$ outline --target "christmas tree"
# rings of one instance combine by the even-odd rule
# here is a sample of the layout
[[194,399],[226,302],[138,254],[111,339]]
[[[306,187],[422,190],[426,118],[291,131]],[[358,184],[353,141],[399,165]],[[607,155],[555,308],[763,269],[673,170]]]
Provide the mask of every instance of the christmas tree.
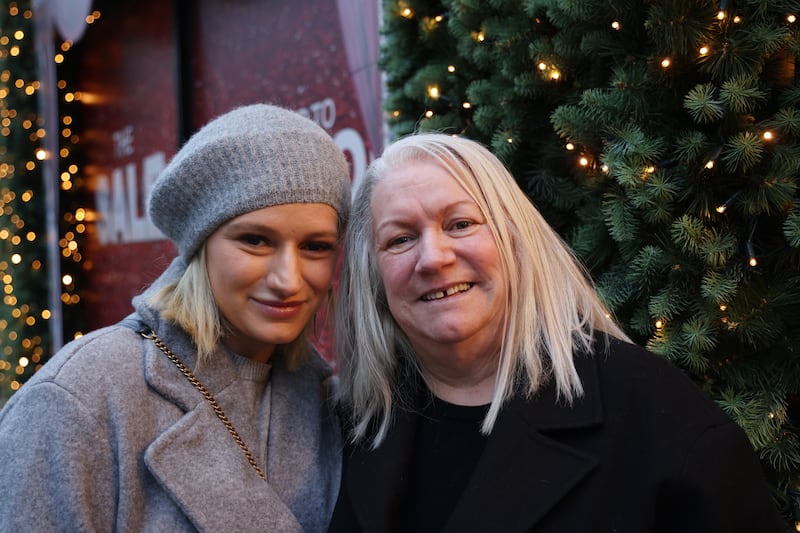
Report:
[[800,89],[795,72],[800,2],[775,0],[717,1],[688,0],[632,1],[626,0],[385,0],[381,65],[387,76],[386,108],[394,135],[431,129],[469,136],[486,144],[502,159],[540,210],[590,268],[602,297],[633,340],[684,369],[746,431],[773,485],[776,502],[791,521],[799,521],[800,445],[796,426],[800,377],[800,214],[797,174],[800,169]]

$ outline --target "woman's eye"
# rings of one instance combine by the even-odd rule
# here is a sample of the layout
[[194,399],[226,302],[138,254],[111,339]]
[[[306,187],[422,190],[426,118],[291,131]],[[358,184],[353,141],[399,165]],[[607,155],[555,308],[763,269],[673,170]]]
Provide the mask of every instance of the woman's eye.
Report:
[[256,246],[267,244],[267,240],[262,237],[258,235],[252,234],[247,234],[240,236],[239,240],[247,245]]
[[333,243],[319,241],[321,242],[311,242],[304,245],[304,249],[305,249],[311,252],[327,252],[335,249],[335,244]]
[[452,228],[456,230],[461,230],[466,229],[472,226],[474,222],[467,220],[459,220],[452,224]]
[[388,238],[382,241],[383,243],[378,246],[378,249],[381,250],[395,253],[404,251],[410,246],[414,239],[411,235],[402,235],[394,237]]
[[387,248],[390,249],[394,248],[401,247],[406,244],[412,240],[407,236],[402,236],[390,239],[387,243]]

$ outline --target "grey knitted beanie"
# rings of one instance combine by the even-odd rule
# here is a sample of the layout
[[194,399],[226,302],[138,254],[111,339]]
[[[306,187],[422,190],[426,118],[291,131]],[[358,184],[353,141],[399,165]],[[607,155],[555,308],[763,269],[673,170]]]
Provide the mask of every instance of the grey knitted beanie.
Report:
[[350,203],[349,167],[344,155],[325,131],[315,123],[293,111],[266,104],[256,104],[238,108],[214,119],[192,136],[171,160],[155,181],[149,198],[148,213],[154,225],[177,245],[180,255],[187,263],[210,234],[227,220],[261,208],[288,203],[322,203],[332,206],[344,222],[348,219]]

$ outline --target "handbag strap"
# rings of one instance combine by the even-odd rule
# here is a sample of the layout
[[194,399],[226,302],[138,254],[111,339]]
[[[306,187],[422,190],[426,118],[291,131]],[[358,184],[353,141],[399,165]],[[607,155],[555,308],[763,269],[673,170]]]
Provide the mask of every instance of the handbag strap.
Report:
[[151,340],[168,359],[174,363],[179,370],[210,404],[214,412],[224,425],[246,457],[249,463],[254,469],[262,480],[267,481],[267,477],[258,465],[254,457],[212,394],[189,369],[150,327],[131,315],[122,320],[120,324],[135,331],[144,338]]

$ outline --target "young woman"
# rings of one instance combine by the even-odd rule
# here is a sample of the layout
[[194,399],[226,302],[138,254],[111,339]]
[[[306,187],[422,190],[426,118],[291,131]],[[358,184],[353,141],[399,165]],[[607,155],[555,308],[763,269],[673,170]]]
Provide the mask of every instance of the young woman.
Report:
[[532,205],[499,160],[477,142],[442,134],[416,134],[397,141],[372,163],[354,199],[352,218],[347,235],[336,330],[342,401],[349,431],[340,494],[330,528],[332,532],[630,532],[776,532],[784,530],[754,453],[743,431],[675,367],[629,342],[598,299],[578,261]]
[[325,531],[339,485],[341,445],[339,427],[329,404],[331,369],[312,348],[305,334],[319,306],[327,300],[336,264],[337,247],[346,225],[349,208],[349,166],[327,133],[305,117],[278,107],[259,104],[238,108],[209,122],[182,147],[154,184],[147,209],[153,222],[178,248],[179,256],[145,293],[133,299],[135,313],[121,323],[91,333],[65,346],[11,398],[0,415],[0,482],[5,510],[0,516],[1,531]]

